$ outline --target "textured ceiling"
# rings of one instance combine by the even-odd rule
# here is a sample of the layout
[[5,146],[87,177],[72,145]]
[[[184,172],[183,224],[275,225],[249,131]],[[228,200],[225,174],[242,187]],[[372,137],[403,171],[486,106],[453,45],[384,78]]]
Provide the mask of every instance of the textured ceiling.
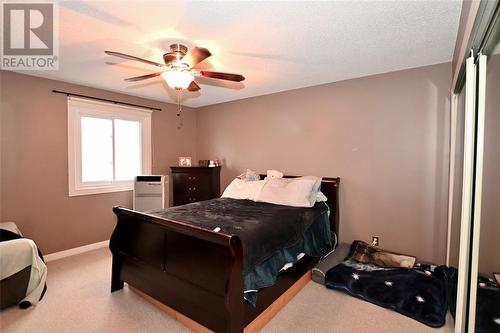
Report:
[[386,72],[451,61],[460,17],[461,1],[357,1],[309,2],[228,2],[60,1],[60,67],[58,71],[24,72],[33,75],[86,85],[168,102],[174,102],[174,92],[159,78],[133,83],[123,82],[124,78],[157,71],[154,67],[105,55],[104,50],[118,51],[161,62],[161,56],[170,43],[179,41],[190,47],[194,45],[206,47],[213,53],[212,57],[200,64],[202,68],[243,74],[247,79],[241,83],[231,83],[203,78],[197,79],[202,89],[196,93],[184,93],[184,105],[195,107]]

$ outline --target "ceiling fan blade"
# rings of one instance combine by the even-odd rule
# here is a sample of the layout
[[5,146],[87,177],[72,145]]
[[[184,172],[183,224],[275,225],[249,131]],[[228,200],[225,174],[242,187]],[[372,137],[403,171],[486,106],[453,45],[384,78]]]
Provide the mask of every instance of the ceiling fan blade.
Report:
[[211,54],[208,49],[204,48],[196,47],[194,47],[188,51],[185,56],[181,59],[181,63],[188,65],[188,68],[191,68],[202,61],[211,56]]
[[125,79],[125,81],[132,82],[139,81],[156,77],[162,74],[164,72],[155,72],[157,73],[153,73],[145,75],[128,78]]
[[201,75],[209,78],[226,80],[240,82],[246,79],[244,76],[240,74],[235,74],[219,72],[209,71],[200,71]]
[[188,87],[187,90],[191,92],[193,92],[197,91],[201,89],[199,85],[194,81],[192,81]]
[[118,52],[110,51],[105,51],[106,54],[122,58],[126,59],[131,60],[142,62],[147,64],[156,66],[161,67],[165,67],[165,65],[163,64],[152,61],[137,57],[133,56]]

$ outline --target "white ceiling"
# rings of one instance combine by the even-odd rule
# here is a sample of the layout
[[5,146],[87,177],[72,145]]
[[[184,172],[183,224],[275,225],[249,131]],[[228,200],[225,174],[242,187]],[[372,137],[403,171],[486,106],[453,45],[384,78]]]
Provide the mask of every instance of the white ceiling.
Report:
[[203,78],[197,79],[202,89],[196,93],[184,93],[184,105],[197,107],[276,92],[398,70],[451,61],[459,23],[461,1],[346,1],[324,2],[222,2],[60,1],[60,67],[58,71],[24,72],[29,74],[101,88],[168,102],[175,102],[173,91],[159,78],[129,84],[122,79],[157,71],[154,67],[105,55],[103,50],[113,50],[161,62],[161,56],[170,43],[180,41],[190,47],[194,45],[206,47],[214,54],[200,67],[243,74],[247,79],[240,84]]

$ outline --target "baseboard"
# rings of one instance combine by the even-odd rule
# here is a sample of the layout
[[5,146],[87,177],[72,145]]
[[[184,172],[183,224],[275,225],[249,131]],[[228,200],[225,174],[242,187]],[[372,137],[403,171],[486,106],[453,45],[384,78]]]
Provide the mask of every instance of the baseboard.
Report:
[[75,255],[83,253],[97,249],[109,246],[109,240],[104,240],[106,241],[103,241],[78,247],[62,251],[49,254],[48,255],[44,255],[44,259],[47,263],[48,262]]

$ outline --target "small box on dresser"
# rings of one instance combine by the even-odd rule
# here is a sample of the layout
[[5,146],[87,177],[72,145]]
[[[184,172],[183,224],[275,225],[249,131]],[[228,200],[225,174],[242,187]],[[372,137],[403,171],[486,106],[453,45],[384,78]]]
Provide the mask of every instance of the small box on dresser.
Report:
[[220,197],[220,174],[221,166],[216,167],[171,167],[173,187],[173,204],[176,206]]

